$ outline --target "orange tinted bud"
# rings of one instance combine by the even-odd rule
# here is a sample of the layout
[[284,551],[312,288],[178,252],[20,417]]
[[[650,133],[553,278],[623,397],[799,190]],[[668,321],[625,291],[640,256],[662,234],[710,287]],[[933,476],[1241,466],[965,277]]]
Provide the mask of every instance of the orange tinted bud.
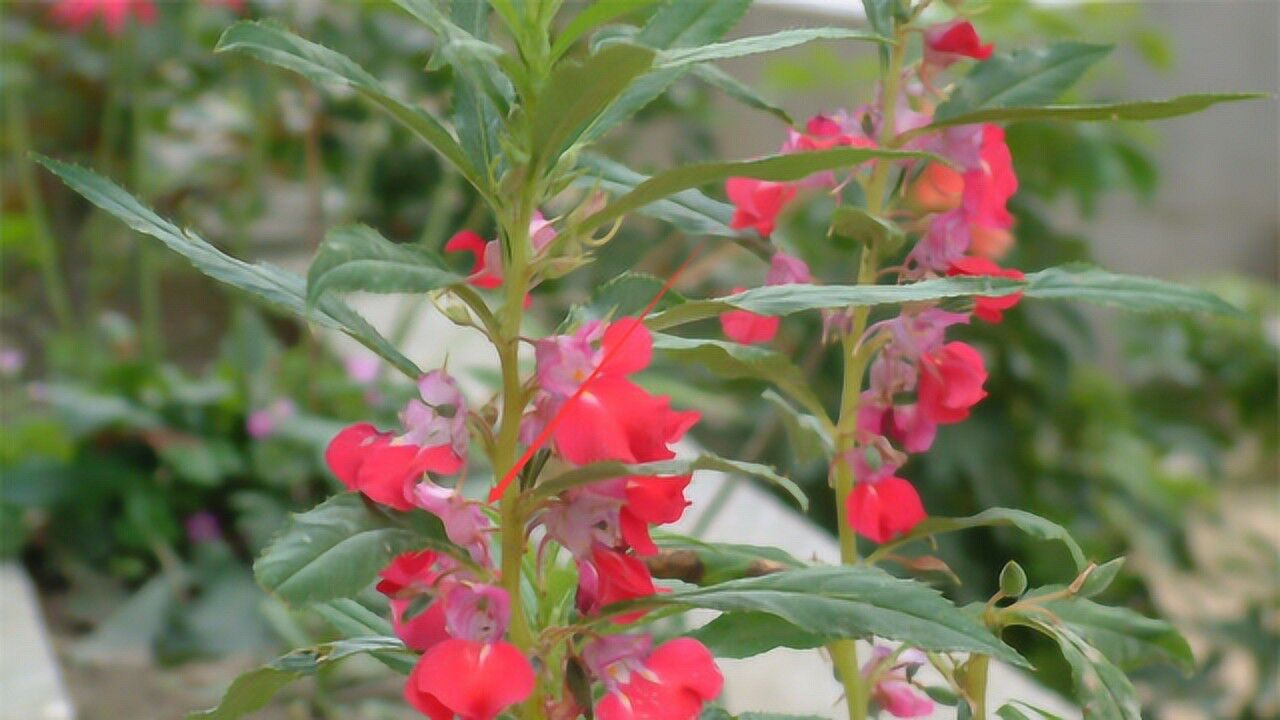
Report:
[[974,255],[997,261],[1004,257],[1012,248],[1014,241],[1012,233],[1004,229],[987,228],[976,226],[971,226],[971,239],[970,252]]
[[961,174],[944,165],[935,163],[928,165],[910,189],[910,198],[913,205],[923,211],[937,213],[954,209],[961,204],[964,187],[964,180]]

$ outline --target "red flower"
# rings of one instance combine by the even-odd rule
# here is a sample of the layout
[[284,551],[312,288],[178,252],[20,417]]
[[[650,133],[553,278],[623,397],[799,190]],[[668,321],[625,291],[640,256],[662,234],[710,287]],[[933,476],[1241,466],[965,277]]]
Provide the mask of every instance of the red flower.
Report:
[[524,700],[532,693],[535,677],[531,664],[517,647],[507,642],[486,643],[459,639],[450,639],[436,645],[423,655],[410,674],[404,692],[407,702],[432,720],[452,720],[456,715],[465,720],[491,720],[508,707]]
[[[597,359],[579,359],[560,352],[549,352],[539,357],[538,375],[545,389],[554,394],[566,394],[553,435],[556,450],[568,461],[578,465],[607,460],[616,460],[632,463],[672,459],[674,454],[667,445],[679,440],[700,417],[696,411],[672,411],[669,397],[652,395],[629,380],[628,376],[648,366],[652,351],[652,338],[647,329],[635,318],[623,318],[613,323],[605,330]],[[605,363],[584,392],[574,397],[568,386],[585,380],[596,363]]]
[[927,419],[942,424],[959,422],[968,417],[970,408],[987,395],[982,386],[987,376],[982,356],[972,347],[962,342],[952,341],[933,351],[920,355],[920,371],[917,388],[918,406]]
[[909,194],[912,203],[921,210],[932,213],[940,213],[960,207],[964,186],[964,179],[962,174],[940,163],[929,163],[911,187]]
[[486,241],[476,233],[469,230],[464,230],[454,234],[447,242],[444,248],[446,252],[470,252],[474,259],[471,273],[467,283],[483,289],[494,289],[501,285],[502,281],[500,257],[501,248],[497,241]]
[[[780,325],[780,317],[766,316],[743,310],[735,310],[720,314],[720,321],[722,329],[726,337],[735,342],[742,344],[752,344],[767,343],[775,337]],[[743,292],[745,288],[738,287],[732,292],[737,293]]]
[[699,642],[691,638],[683,637],[671,640],[654,650],[643,662],[643,667],[630,672],[629,677],[599,702],[595,715],[599,720],[693,720],[699,716],[704,704],[718,696],[723,686],[723,678],[710,652]]
[[625,503],[621,509],[619,523],[623,541],[633,549],[637,555],[646,556],[656,554],[658,549],[649,535],[649,525],[664,524],[675,522],[683,515],[684,509],[691,503],[684,497],[684,492],[691,480],[691,475],[674,477],[635,476],[627,478],[625,488]]
[[[994,262],[984,257],[966,257],[954,262],[946,274],[950,276],[987,276],[1022,280],[1026,277],[1021,271],[1014,268],[1002,268]],[[1002,320],[1003,312],[1017,305],[1022,295],[1022,292],[993,297],[975,297],[974,315],[989,323],[998,323]]]
[[989,58],[995,49],[992,44],[983,45],[972,23],[962,19],[957,19],[950,22],[932,26],[924,31],[925,61],[936,66],[945,67],[965,57],[981,61]]
[[726,185],[726,194],[736,209],[729,225],[734,229],[753,228],[763,237],[769,236],[774,229],[777,216],[783,208],[797,193],[796,187],[787,184],[740,177],[728,178]]
[[983,165],[964,174],[963,206],[969,223],[973,226],[991,229],[1007,229],[1013,226],[1013,218],[1007,209],[1007,202],[1017,191],[1018,183],[1003,129],[995,124],[985,124],[983,128],[982,144],[979,153]]
[[[603,607],[616,602],[653,595],[658,591],[646,565],[637,557],[618,552],[598,544],[593,548],[590,560],[580,564],[580,582],[577,600],[579,610],[585,614],[593,614]],[[643,615],[645,611],[638,611],[614,618],[617,623],[629,623]]]
[[898,535],[908,532],[927,517],[918,493],[908,480],[892,476],[875,482],[859,482],[846,499],[847,518],[850,525],[857,533],[877,543],[884,543]]
[[414,507],[409,492],[413,484],[427,472],[450,474],[458,471],[464,463],[449,444],[424,447],[401,441],[390,433],[380,432],[367,422],[346,427],[335,436],[326,449],[325,458],[330,470],[350,491],[362,493],[375,502],[403,511]]
[[122,32],[131,15],[141,24],[148,25],[156,20],[156,9],[152,0],[58,0],[52,8],[51,15],[58,23],[72,30],[79,31],[88,26],[96,16],[100,16],[109,34],[116,35]]
[[444,605],[437,601],[433,602],[424,610],[406,620],[404,616],[414,599],[436,591],[436,585],[444,568],[438,568],[436,564],[446,561],[444,557],[431,550],[401,553],[379,573],[380,580],[376,587],[377,591],[388,597],[392,613],[391,618],[395,634],[409,647],[415,650],[424,651],[449,638],[445,625]]
[[439,602],[433,602],[419,613],[407,619],[403,616],[413,602],[409,600],[393,599],[390,602],[392,626],[395,633],[408,647],[421,653],[450,638],[447,631],[443,604]]

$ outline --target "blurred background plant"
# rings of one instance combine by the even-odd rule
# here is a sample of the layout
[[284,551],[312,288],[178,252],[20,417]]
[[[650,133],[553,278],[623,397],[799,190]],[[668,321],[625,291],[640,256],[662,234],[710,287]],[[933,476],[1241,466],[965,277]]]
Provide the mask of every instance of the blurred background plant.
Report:
[[[464,183],[442,172],[431,153],[347,95],[322,95],[297,78],[210,52],[219,32],[238,14],[272,17],[345,54],[415,98],[447,93],[449,76],[404,60],[429,56],[432,38],[382,3],[210,2],[159,3],[155,21],[110,33],[99,22],[76,33],[57,24],[42,3],[5,7],[1,79],[5,101],[0,352],[0,547],[24,559],[85,657],[118,652],[121,638],[144,637],[157,658],[172,660],[249,649],[305,629],[257,590],[246,567],[287,511],[309,506],[335,488],[318,456],[338,422],[393,412],[405,394],[360,359],[345,362],[298,324],[222,298],[206,279],[107,220],[25,160],[29,149],[84,163],[123,181],[166,215],[183,219],[232,254],[290,261],[310,254],[326,225],[365,221],[394,239],[438,250],[455,230],[491,231]],[[968,329],[990,360],[989,397],[970,422],[943,429],[933,451],[908,468],[933,515],[966,515],[992,505],[1021,507],[1066,525],[1094,558],[1131,557],[1106,600],[1174,619],[1193,641],[1201,667],[1191,680],[1155,669],[1135,675],[1157,716],[1190,710],[1202,717],[1275,717],[1280,711],[1276,654],[1280,633],[1274,481],[1280,474],[1277,421],[1278,301],[1275,283],[1219,277],[1211,287],[1248,312],[1239,320],[1107,316],[1115,332],[1094,331],[1093,317],[1068,306],[1024,303],[1000,325]],[[1092,218],[1101,198],[1118,192],[1149,199],[1159,186],[1158,126],[1021,123],[1007,129],[1021,187],[1014,203],[1018,242],[1010,263],[1027,271],[1091,257],[1097,247],[1086,232],[1064,230],[1063,216]],[[756,109],[870,100],[874,54],[848,56],[821,43],[774,59],[759,71],[774,99],[745,95],[723,73],[692,76],[640,113],[618,152],[640,170],[726,155],[716,143],[734,123],[724,103],[745,99]],[[805,454],[806,438],[756,385],[670,364],[652,382],[705,412],[698,441],[714,451],[774,463],[808,486],[814,521],[834,528],[823,464]],[[1090,37],[1127,47],[1147,69],[1168,69],[1174,52],[1134,5],[1088,4],[1046,7],[1004,0],[974,15],[983,33],[1009,48],[1026,38]],[[993,530],[968,534],[937,562],[904,562],[903,573],[924,567],[961,600],[989,596],[1005,558],[1015,558],[1033,575],[1053,577],[1064,556],[1021,535]],[[693,242],[665,225],[629,225],[596,266],[540,288],[534,308],[549,324],[623,268],[660,271]],[[828,209],[817,199],[788,217],[781,233],[823,278],[852,275],[846,240],[823,237]],[[729,246],[706,253],[681,281],[721,293],[764,270],[746,251]],[[817,317],[786,321],[777,344],[838,393]],[[420,307],[406,306],[392,325],[401,336],[421,321]],[[1100,74],[1073,99],[1088,100],[1116,79]],[[1054,660],[1021,637],[1015,639],[1037,664]],[[990,586],[954,587],[952,576],[989,578]],[[223,338],[214,363],[199,362],[212,337]]]

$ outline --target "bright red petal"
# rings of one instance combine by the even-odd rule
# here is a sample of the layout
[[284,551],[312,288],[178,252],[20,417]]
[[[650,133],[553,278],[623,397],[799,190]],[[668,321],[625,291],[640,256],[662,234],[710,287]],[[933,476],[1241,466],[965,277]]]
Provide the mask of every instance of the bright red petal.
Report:
[[508,707],[524,700],[532,693],[536,678],[528,659],[516,646],[506,642],[489,643],[452,639],[438,644],[421,658],[409,677],[409,685],[422,695],[429,696],[444,707],[467,720],[491,720]]
[[652,355],[652,338],[650,333],[640,320],[630,317],[625,317],[611,323],[605,332],[601,344],[604,359],[601,373],[629,375],[647,368],[650,363]]
[[347,427],[338,433],[330,442],[325,451],[326,463],[333,474],[350,490],[357,491],[357,477],[359,469],[366,457],[370,446],[382,436],[372,424],[362,423]]

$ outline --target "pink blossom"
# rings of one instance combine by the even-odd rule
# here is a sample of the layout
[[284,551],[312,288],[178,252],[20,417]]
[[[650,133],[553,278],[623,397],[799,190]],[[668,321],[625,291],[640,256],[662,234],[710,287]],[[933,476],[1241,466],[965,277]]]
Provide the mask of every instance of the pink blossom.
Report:
[[131,16],[143,25],[149,25],[156,20],[156,9],[152,0],[56,0],[51,12],[52,17],[61,25],[75,31],[82,31],[97,17],[101,17],[108,34],[117,35],[123,31]]
[[741,177],[732,177],[726,183],[726,192],[730,201],[736,207],[729,226],[735,229],[753,228],[763,237],[767,237],[773,232],[778,214],[795,196],[798,189],[793,185]]
[[875,676],[876,681],[872,691],[872,698],[882,709],[895,717],[902,718],[924,717],[932,714],[934,707],[928,696],[914,686],[909,679],[908,671],[923,664],[926,660],[925,656],[917,650],[909,649],[901,653],[897,661],[891,666],[886,666],[893,651],[883,646],[875,646],[872,656],[863,666],[862,672],[865,677]]
[[884,543],[902,534],[908,532],[927,517],[918,494],[909,481],[895,476],[857,483],[846,499],[846,514],[850,527],[859,534],[877,543]]
[[220,524],[216,516],[208,510],[202,510],[187,517],[184,524],[188,540],[193,543],[204,543],[216,541],[222,538],[222,532]]
[[511,614],[510,601],[507,591],[500,587],[485,584],[457,583],[452,585],[440,600],[443,605],[447,631],[452,637],[488,643],[499,641],[505,635]]
[[278,398],[267,407],[251,412],[246,420],[246,431],[250,437],[256,440],[263,440],[273,435],[281,424],[296,415],[296,405],[287,398]]
[[435,515],[441,520],[448,538],[455,544],[466,549],[477,563],[488,564],[490,560],[488,536],[492,529],[492,524],[479,503],[465,498],[460,492],[441,487],[428,480],[423,480],[414,486],[411,493],[413,504]]
[[650,652],[642,662],[637,662],[634,654],[627,654],[614,663],[597,671],[601,677],[612,677],[612,681],[605,681],[606,687],[613,685],[597,705],[595,716],[601,720],[696,720],[705,704],[719,695],[723,686],[723,678],[710,652],[701,643],[691,638],[681,637],[669,641]]
[[770,268],[766,275],[765,282],[766,286],[790,284],[806,284],[812,282],[812,275],[807,264],[801,259],[779,251],[774,254],[770,261]]
[[462,639],[449,639],[434,646],[423,655],[410,674],[404,693],[406,701],[417,710],[433,720],[453,720],[456,716],[466,720],[492,720],[507,708],[524,700],[532,693],[536,678],[528,658],[513,644],[506,642],[487,643]]

